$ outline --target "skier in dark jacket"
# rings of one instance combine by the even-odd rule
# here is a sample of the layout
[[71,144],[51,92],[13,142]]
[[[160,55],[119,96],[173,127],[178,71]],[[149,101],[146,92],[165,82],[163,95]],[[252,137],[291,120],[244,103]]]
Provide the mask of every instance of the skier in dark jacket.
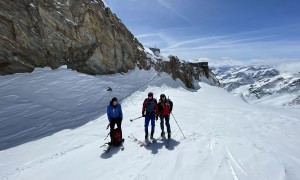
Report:
[[143,117],[145,117],[145,139],[148,139],[148,128],[150,120],[151,120],[151,133],[150,138],[153,139],[153,135],[155,130],[155,119],[157,112],[157,103],[156,99],[153,98],[153,93],[151,92],[148,93],[148,98],[145,99],[143,103],[142,114]]
[[[115,97],[110,101],[110,104],[107,108],[107,116],[110,123],[110,130],[111,142],[113,141],[112,134],[114,133],[112,133],[114,129],[115,124],[117,124],[117,129],[118,127],[121,131],[122,132],[121,125],[123,117],[121,105],[118,103],[118,99]],[[121,140],[122,138],[122,133],[121,134]]]
[[163,137],[165,136],[164,125],[164,119],[167,128],[168,138],[171,138],[171,130],[169,121],[170,119],[170,114],[172,111],[173,107],[173,103],[170,99],[166,99],[166,98],[165,94],[161,94],[160,97],[160,99],[158,105],[158,112],[160,119],[160,125],[162,132],[161,131],[161,136]]

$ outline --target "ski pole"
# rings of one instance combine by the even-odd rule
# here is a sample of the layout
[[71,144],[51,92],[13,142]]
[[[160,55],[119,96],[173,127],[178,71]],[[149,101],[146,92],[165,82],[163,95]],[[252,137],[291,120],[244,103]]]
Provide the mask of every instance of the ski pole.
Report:
[[184,137],[185,140],[186,138],[183,133],[177,121],[172,112],[171,113],[172,115],[179,128],[181,132]]
[[129,120],[132,122],[143,117],[144,116],[142,116],[132,119]]
[[104,140],[106,140],[110,134],[111,133],[108,133]]
[[[104,140],[108,139],[107,138],[110,134],[110,132],[109,132]],[[106,129],[106,130],[110,127],[110,123],[109,123]]]

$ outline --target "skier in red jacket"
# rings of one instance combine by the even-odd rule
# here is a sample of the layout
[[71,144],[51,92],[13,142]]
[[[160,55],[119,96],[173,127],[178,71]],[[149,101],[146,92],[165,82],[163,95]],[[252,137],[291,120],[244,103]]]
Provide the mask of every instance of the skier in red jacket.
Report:
[[165,136],[164,125],[164,120],[167,128],[168,138],[171,138],[171,130],[169,121],[170,119],[170,114],[172,111],[173,107],[173,103],[170,99],[166,99],[166,98],[165,94],[161,94],[160,97],[160,99],[158,105],[158,112],[160,119],[161,122],[160,123],[161,131],[162,129],[161,136],[163,137]]

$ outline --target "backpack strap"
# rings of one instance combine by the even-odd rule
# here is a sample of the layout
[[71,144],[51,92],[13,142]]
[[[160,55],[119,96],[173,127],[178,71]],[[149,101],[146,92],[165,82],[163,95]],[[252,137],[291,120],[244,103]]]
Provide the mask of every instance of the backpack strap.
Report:
[[169,105],[169,111],[171,112],[173,108],[173,102],[169,99],[167,99],[167,101]]

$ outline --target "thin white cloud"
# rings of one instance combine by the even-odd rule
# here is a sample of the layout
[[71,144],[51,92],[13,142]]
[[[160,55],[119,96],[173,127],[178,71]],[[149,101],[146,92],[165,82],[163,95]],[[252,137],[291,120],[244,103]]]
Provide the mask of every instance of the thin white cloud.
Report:
[[172,37],[170,37],[162,32],[158,32],[154,33],[149,33],[136,35],[136,39],[137,37],[141,43],[142,42],[143,45],[147,47],[151,47],[155,45],[159,45],[159,48],[165,47],[176,42]]
[[136,35],[136,38],[140,38],[153,37],[157,36],[158,37],[159,37],[163,36],[159,33],[150,33],[148,34],[144,34]]
[[163,49],[168,50],[169,50],[180,47],[184,45],[192,44],[193,43],[202,42],[210,40],[222,41],[221,39],[227,36],[214,36],[212,37],[206,37],[193,39],[181,41],[174,43],[172,45],[165,48]]
[[164,7],[172,12],[179,17],[185,20],[190,23],[192,23],[190,19],[185,16],[177,11],[176,10],[176,9],[169,4],[164,0],[158,0],[158,4],[159,3]]
[[[162,53],[175,55],[186,60],[198,59],[199,57],[218,58],[226,56],[230,57],[246,59],[261,58],[267,59],[274,58],[299,58],[299,52],[300,42],[295,39],[283,39],[275,34],[257,33],[253,31],[216,36],[200,37],[193,39],[187,39],[181,40],[185,37],[179,36],[172,36],[168,33],[170,29],[159,32],[146,34],[141,34],[136,37],[147,47],[156,46],[161,49]],[[177,31],[181,29],[176,29]]]
[[[227,38],[223,38],[229,36],[218,36],[220,37],[215,36],[217,37],[200,38],[193,40],[182,41],[178,42],[173,45],[163,48],[163,51],[184,51],[191,50],[189,51],[202,50],[210,50],[214,49],[216,50],[218,49],[223,50],[227,49],[227,50],[235,48],[237,50],[241,51],[244,49],[259,49],[257,48],[265,49],[263,48],[270,49],[275,48],[283,50],[286,48],[291,50],[295,50],[295,48],[292,48],[300,44],[299,42],[290,41],[274,40],[265,40],[267,39],[274,36],[267,36],[248,38],[240,38],[236,37],[231,39]],[[193,46],[186,46],[190,44]]]
[[[273,61],[273,59],[299,59],[298,53],[296,53],[300,51],[296,47],[300,47],[300,43],[298,43],[298,46],[296,45],[283,42],[240,42],[242,43],[226,44],[219,43],[209,44],[205,44],[196,46],[188,47],[183,47],[165,50],[166,49],[161,49],[161,52],[168,54],[176,55],[181,58],[187,60],[193,60],[201,58],[199,57],[204,57],[216,59],[220,59],[222,57],[233,57],[242,60],[247,60],[255,58],[262,59],[268,61],[268,63]],[[256,61],[257,64],[263,61]],[[232,63],[229,60],[228,64]],[[254,63],[254,59],[252,62]]]
[[[165,48],[163,49],[166,50],[171,50],[182,49],[179,47],[186,48],[190,48],[185,46],[186,45],[193,44],[195,49],[204,48],[202,49],[211,48],[219,48],[232,46],[236,45],[240,43],[245,43],[249,42],[249,43],[253,42],[257,42],[258,40],[262,40],[273,37],[275,36],[265,36],[249,38],[240,38],[236,37],[232,38],[234,36],[230,35],[226,35],[222,36],[217,36],[205,37],[187,40],[177,42],[172,44],[172,45]],[[200,44],[202,45],[197,47],[197,42],[199,46]]]

